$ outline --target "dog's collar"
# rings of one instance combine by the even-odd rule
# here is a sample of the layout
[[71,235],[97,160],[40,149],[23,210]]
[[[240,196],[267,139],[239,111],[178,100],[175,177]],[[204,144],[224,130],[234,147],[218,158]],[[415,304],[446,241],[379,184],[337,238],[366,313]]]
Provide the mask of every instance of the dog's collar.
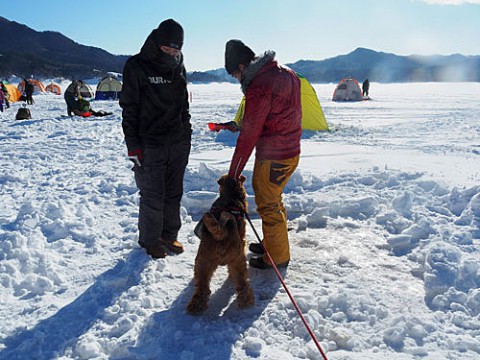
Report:
[[224,211],[231,213],[233,215],[238,217],[239,218],[244,218],[245,214],[245,213],[241,208],[237,207],[220,207],[214,206],[216,207],[212,207],[210,213],[211,213],[216,217],[217,217]]

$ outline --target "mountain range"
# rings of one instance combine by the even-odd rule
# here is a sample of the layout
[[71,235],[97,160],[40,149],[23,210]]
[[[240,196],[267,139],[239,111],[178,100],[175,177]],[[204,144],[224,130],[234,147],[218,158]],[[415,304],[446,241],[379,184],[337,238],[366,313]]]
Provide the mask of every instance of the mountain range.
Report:
[[[290,68],[299,73],[314,83],[336,83],[344,77],[353,77],[362,81],[367,78],[371,81],[384,83],[401,82],[429,82],[433,81],[452,82],[461,82],[465,81],[476,82],[480,81],[480,56],[466,56],[458,54],[447,56],[434,55],[430,56],[413,55],[409,56],[401,56],[362,48],[358,48],[348,54],[322,60],[300,60],[294,63],[285,64]],[[236,81],[223,68],[204,72],[191,72],[188,80],[194,83],[227,81],[232,82]]]
[[[49,31],[38,32],[25,25],[0,17],[0,77],[8,79],[12,75],[23,77],[50,78],[54,77],[77,78],[99,77],[109,72],[121,73],[128,55],[113,55],[102,49],[96,47],[81,45],[57,32]],[[323,60],[301,60],[286,65],[315,83],[335,83],[345,77],[351,76],[361,80],[367,78],[371,81],[387,83],[392,82],[457,81],[480,81],[480,56],[466,56],[459,54],[444,56],[437,55],[427,56],[412,55],[402,56],[362,48],[358,48],[350,53]],[[226,82],[236,81],[226,73],[224,68],[201,72],[195,71],[188,73],[188,80],[193,83]]]
[[123,66],[128,56],[113,55],[99,48],[79,44],[57,32],[50,31],[38,32],[22,24],[0,17],[0,77],[5,78],[15,75],[22,77],[29,77],[33,74],[37,78],[55,77],[76,78],[86,78],[102,76],[108,72],[122,72]]

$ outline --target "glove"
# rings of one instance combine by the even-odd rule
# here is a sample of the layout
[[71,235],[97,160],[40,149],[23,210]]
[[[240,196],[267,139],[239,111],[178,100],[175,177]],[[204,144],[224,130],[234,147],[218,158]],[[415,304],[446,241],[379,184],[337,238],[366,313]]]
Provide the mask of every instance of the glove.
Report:
[[226,129],[232,132],[236,132],[240,130],[240,129],[236,122],[235,121],[231,121],[223,124],[226,128]]
[[128,159],[132,161],[133,163],[139,167],[141,167],[142,166],[143,154],[141,149],[134,149],[136,150],[128,151]]
[[228,130],[232,132],[235,132],[239,130],[238,126],[237,125],[234,121],[229,121],[231,122],[223,123],[208,123],[208,126],[211,131],[214,131],[218,132],[221,130]]

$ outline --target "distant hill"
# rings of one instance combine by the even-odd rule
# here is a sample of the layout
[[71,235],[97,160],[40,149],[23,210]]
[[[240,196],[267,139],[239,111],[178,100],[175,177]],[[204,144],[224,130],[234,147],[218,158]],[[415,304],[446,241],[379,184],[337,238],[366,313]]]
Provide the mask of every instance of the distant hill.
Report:
[[106,72],[122,72],[124,63],[129,56],[121,56],[113,55],[99,48],[81,45],[59,33],[50,31],[38,32],[24,25],[0,17],[0,77],[7,78],[14,74],[23,77],[29,77],[32,73],[36,78],[61,76],[67,78],[83,78],[103,76]]
[[[370,81],[383,83],[398,82],[419,82],[442,81],[448,82],[459,81],[468,81],[475,82],[480,81],[480,56],[467,56],[459,55],[441,56],[437,55],[429,56],[401,56],[362,48],[358,48],[351,53],[324,60],[301,60],[286,65],[295,71],[301,74],[314,83],[336,83],[344,77],[352,76],[362,81],[367,77]],[[228,75],[224,68],[205,72],[196,72],[189,77],[189,81],[196,82],[210,82],[212,78],[216,81],[234,81]]]
[[367,78],[371,81],[387,83],[392,82],[466,81],[480,81],[480,56],[467,56],[459,55],[441,56],[437,55],[431,56],[401,56],[362,48],[358,48],[352,52],[346,55],[339,56],[321,61],[309,61],[301,60],[287,66],[300,73],[313,82],[338,82],[342,77],[351,76],[361,80]]
[[224,68],[219,68],[221,69],[212,70],[201,72],[196,71],[188,73],[188,81],[194,83],[199,83],[222,82],[237,82],[237,80],[229,75]]
[[[63,77],[68,78],[89,78],[102,76],[109,72],[121,73],[128,55],[113,55],[99,48],[79,44],[59,33],[50,31],[38,32],[26,26],[0,17],[0,78],[7,78],[13,75],[28,77],[33,74],[37,78]],[[336,83],[344,77],[352,76],[361,81],[366,78],[374,82],[414,82],[437,81],[480,81],[480,56],[464,56],[459,54],[447,56],[401,56],[362,48],[358,48],[351,53],[323,60],[301,60],[287,65],[315,83]],[[202,72],[188,72],[188,80],[193,83],[226,82],[236,82],[223,68]]]

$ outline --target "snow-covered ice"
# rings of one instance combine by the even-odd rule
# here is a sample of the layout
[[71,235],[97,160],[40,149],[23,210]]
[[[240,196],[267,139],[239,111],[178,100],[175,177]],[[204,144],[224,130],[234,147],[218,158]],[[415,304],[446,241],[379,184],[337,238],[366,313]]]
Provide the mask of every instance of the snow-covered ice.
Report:
[[[198,219],[216,198],[216,179],[228,169],[236,138],[232,133],[209,133],[206,123],[232,120],[242,95],[238,85],[230,84],[190,85],[193,132],[192,150],[186,176],[182,212],[183,225],[179,237],[187,249],[183,254],[153,261],[137,246],[138,195],[126,153],[121,126],[121,109],[116,101],[91,101],[94,109],[114,112],[103,118],[67,118],[63,97],[50,94],[35,94],[31,120],[13,120],[19,104],[0,114],[0,319],[0,359],[321,359],[319,352],[273,271],[248,270],[256,297],[256,306],[243,311],[236,307],[235,292],[223,267],[214,275],[209,310],[199,318],[186,315],[185,308],[193,290],[193,265],[199,241],[192,232]],[[336,84],[314,85],[332,131],[321,133],[303,133],[301,163],[285,190],[284,198],[289,217],[292,260],[288,269],[281,274],[329,359],[480,359],[480,83],[375,84],[371,86],[372,101],[338,104],[330,100]],[[245,169],[251,214],[257,231],[261,231],[251,187],[252,160]],[[248,242],[257,241],[249,226]]]

